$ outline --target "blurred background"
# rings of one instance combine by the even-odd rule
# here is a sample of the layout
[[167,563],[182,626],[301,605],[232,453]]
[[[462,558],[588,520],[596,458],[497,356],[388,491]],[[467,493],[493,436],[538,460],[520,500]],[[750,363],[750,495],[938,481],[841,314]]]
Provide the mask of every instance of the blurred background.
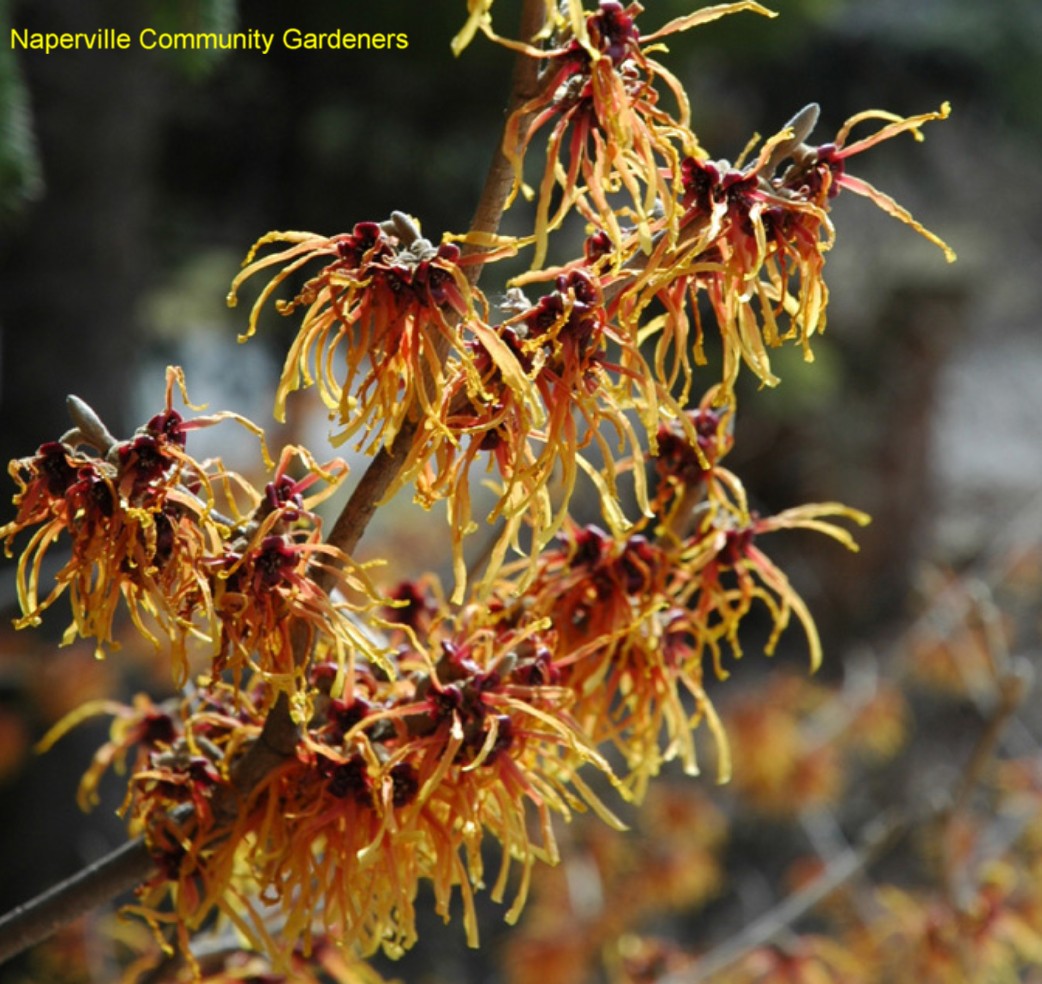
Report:
[[[0,0],[0,461],[27,455],[68,428],[64,397],[74,392],[96,408],[116,436],[125,436],[162,405],[164,365],[185,365],[192,399],[270,424],[270,399],[290,330],[272,317],[249,346],[236,346],[247,312],[225,307],[227,288],[250,244],[271,228],[334,234],[400,209],[418,217],[430,239],[467,226],[502,122],[511,58],[479,37],[457,60],[448,45],[464,19],[464,4],[392,0],[363,5],[321,0],[291,6],[275,0]],[[836,667],[859,645],[881,646],[908,624],[926,569],[966,570],[1012,546],[1042,539],[1042,166],[1042,7],[1034,0],[874,0],[779,0],[775,21],[744,13],[671,39],[665,61],[689,90],[695,131],[713,157],[735,159],[754,131],[769,135],[809,101],[823,107],[815,139],[824,143],[854,112],[875,107],[910,116],[952,102],[952,118],[926,127],[924,144],[899,138],[855,159],[850,169],[893,195],[960,254],[955,267],[913,232],[851,194],[837,202],[838,243],[828,258],[830,324],[808,367],[794,350],[777,355],[778,390],[742,393],[733,466],[765,513],[808,501],[841,500],[874,515],[858,556],[795,537],[773,551],[811,604]],[[0,624],[0,910],[5,910],[121,842],[122,828],[108,803],[85,819],[72,804],[76,782],[105,728],[88,726],[40,760],[30,748],[52,721],[90,695],[170,686],[141,659],[121,668],[92,661],[89,644],[55,649],[65,622],[57,610],[31,638]],[[35,30],[282,30],[406,32],[406,51],[240,52],[214,56],[153,52],[11,52],[8,25]],[[375,529],[364,545],[407,575],[442,558],[441,524],[396,521]],[[492,963],[444,956],[453,981],[496,979]],[[693,6],[679,0],[648,0],[641,24],[650,30]],[[497,0],[497,27],[510,34],[520,4]],[[0,604],[13,615],[13,571],[3,568]],[[461,931],[438,933],[458,955]],[[498,269],[481,286],[495,294]],[[802,667],[798,638],[790,663]]]

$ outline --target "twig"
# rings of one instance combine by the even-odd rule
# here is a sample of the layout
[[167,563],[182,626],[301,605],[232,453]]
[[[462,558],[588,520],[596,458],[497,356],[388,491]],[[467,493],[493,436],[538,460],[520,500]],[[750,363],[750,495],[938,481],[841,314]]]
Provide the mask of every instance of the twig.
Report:
[[[471,231],[492,234],[498,230],[506,203],[513,186],[513,169],[500,144],[496,148],[471,225]],[[540,87],[540,66],[536,59],[519,52],[515,59],[511,83],[511,92],[506,111],[507,118],[537,95]],[[519,36],[526,41],[535,37],[543,26],[545,15],[545,4],[539,0],[525,0],[519,27]],[[477,282],[484,264],[476,263],[467,271],[472,287]],[[515,128],[520,142],[531,113]],[[479,247],[464,245],[463,251],[466,256],[477,252]]]
[[[352,493],[328,536],[328,542],[349,555],[353,553],[377,507],[393,484],[407,459],[420,422],[408,419],[399,430],[389,448],[380,448]],[[513,183],[512,168],[501,146],[497,144],[471,224],[471,231],[492,234],[498,230]],[[507,116],[533,97],[539,86],[539,64],[531,57],[519,52],[515,60]],[[521,16],[520,36],[525,39],[533,38],[542,27],[546,5],[540,0],[525,0]],[[467,266],[466,275],[471,286],[476,286],[485,264],[479,260]],[[481,248],[466,243],[462,250],[467,255],[479,253]],[[446,356],[444,339],[438,339],[440,360]],[[324,575],[317,574],[315,578],[321,587]],[[525,129],[523,120],[518,133]]]
[[71,877],[49,889],[29,902],[18,906],[0,919],[0,964],[47,938],[56,931],[93,909],[130,890],[150,876],[154,868],[154,862],[143,840],[138,837],[98,861],[88,865]]
[[[407,420],[402,425],[389,448],[384,447],[377,453],[354,489],[329,534],[328,542],[348,555],[352,555],[378,505],[399,474],[408,456],[418,425],[417,421]],[[322,582],[332,580],[332,572],[319,569],[311,577],[324,590],[328,585]]]
[[868,825],[858,845],[849,849],[832,861],[820,876],[802,889],[790,895],[738,933],[699,959],[695,966],[672,974],[660,980],[658,984],[702,984],[737,963],[753,950],[770,942],[790,929],[792,925],[809,912],[831,893],[893,847],[909,828],[911,820],[904,816],[880,818]]
[[998,702],[985,724],[985,728],[979,736],[946,812],[948,822],[965,808],[974,790],[979,783],[986,768],[993,761],[1002,735],[1007,725],[1022,703],[1030,685],[1031,665],[1026,660],[1018,661],[998,680]]
[[941,881],[953,909],[960,909],[967,893],[969,872],[949,848],[957,819],[965,812],[988,767],[993,763],[1004,732],[1016,714],[1030,688],[1032,667],[1027,660],[1014,660],[997,681],[998,700],[975,744],[949,800],[937,813],[938,841],[943,845],[940,864]]

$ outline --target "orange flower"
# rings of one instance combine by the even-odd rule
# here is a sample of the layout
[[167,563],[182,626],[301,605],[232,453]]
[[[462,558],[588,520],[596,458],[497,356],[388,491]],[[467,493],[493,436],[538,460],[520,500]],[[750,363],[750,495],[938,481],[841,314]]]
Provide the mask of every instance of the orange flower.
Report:
[[[323,542],[321,518],[313,511],[317,503],[332,493],[346,473],[346,466],[340,460],[320,467],[303,448],[288,447],[247,522],[238,525],[204,564],[213,600],[214,674],[228,667],[239,670],[246,665],[261,673],[278,688],[292,694],[299,691],[308,651],[317,649],[337,664],[342,679],[352,680],[358,656],[391,672],[385,653],[355,617],[373,607],[375,593],[362,569],[340,550]],[[303,479],[293,480],[286,473],[293,459],[300,456],[309,470]],[[303,493],[321,479],[329,483],[324,490],[305,500]],[[316,580],[320,573],[332,586],[320,587]]]
[[[448,501],[454,536],[457,600],[461,599],[465,578],[461,536],[473,526],[470,508],[470,474],[476,460],[487,457],[489,469],[499,473],[498,499],[487,520],[491,523],[503,516],[507,522],[497,539],[484,583],[488,585],[525,520],[531,528],[533,557],[564,522],[580,470],[593,481],[609,524],[617,531],[626,528],[615,478],[617,452],[604,432],[610,428],[630,452],[638,504],[647,512],[648,504],[639,438],[625,411],[635,408],[652,436],[657,426],[659,397],[656,385],[633,340],[616,332],[604,315],[603,299],[592,276],[577,268],[557,276],[555,289],[470,344],[477,379],[471,378],[465,365],[458,365],[446,385],[438,426],[431,427],[413,453],[416,461],[427,461],[416,482],[419,499],[426,504],[444,496]],[[491,340],[508,351],[522,373],[520,382],[503,373],[504,359],[492,355]],[[586,457],[591,445],[605,464],[599,467]],[[618,349],[616,360],[608,360],[609,345]],[[550,486],[553,481],[556,504],[551,506]]]
[[[863,525],[869,517],[836,503],[806,505],[765,518],[750,514],[741,482],[717,463],[730,444],[727,408],[718,413],[704,405],[685,422],[699,437],[685,447],[686,429],[666,430],[659,465],[661,485],[657,503],[669,504],[662,538],[656,543],[639,533],[615,538],[595,527],[566,524],[559,535],[560,546],[541,553],[531,582],[523,571],[509,569],[494,591],[504,612],[523,609],[528,617],[545,618],[556,629],[550,659],[557,679],[576,693],[574,715],[595,743],[612,743],[631,769],[626,783],[638,800],[664,760],[679,757],[688,773],[698,771],[692,732],[704,719],[716,741],[720,778],[730,775],[727,738],[705,690],[703,660],[708,657],[718,678],[726,678],[723,645],[740,657],[739,627],[756,602],[764,604],[775,628],[764,649],[769,656],[794,613],[807,634],[812,668],[821,664],[821,646],[811,613],[785,576],[756,544],[760,535],[780,529],[803,528],[820,531],[855,550],[850,532],[831,521],[836,515]],[[525,586],[521,591],[511,577],[520,576]]]
[[722,401],[720,387],[711,387],[698,406],[659,426],[657,437],[657,454],[653,460],[659,483],[651,512],[660,518],[659,534],[682,540],[696,516],[701,504],[715,502],[725,504],[735,498],[742,499],[741,482],[719,463],[733,447],[733,430],[736,407],[733,398]]
[[[550,125],[545,165],[538,191],[533,269],[543,267],[549,234],[573,207],[607,231],[612,242],[621,248],[625,235],[622,225],[635,220],[640,246],[650,250],[652,238],[651,220],[660,204],[669,210],[677,197],[680,157],[700,152],[689,126],[689,105],[682,85],[665,67],[649,57],[649,42],[743,9],[773,16],[767,9],[751,1],[721,4],[676,19],[643,38],[634,20],[644,10],[637,2],[625,7],[616,0],[601,0],[596,11],[586,15],[577,4],[569,4],[567,15],[553,18],[560,37],[553,48],[543,49],[513,42],[504,42],[549,64],[539,94],[518,108],[507,123],[502,150],[514,168],[514,195],[523,188],[523,158],[538,131]],[[655,83],[663,82],[679,106],[675,116],[661,108]],[[624,190],[629,204],[621,209],[612,202],[612,195]],[[486,16],[481,27],[494,38]],[[551,215],[551,201],[559,189],[559,199]]]
[[[550,816],[588,809],[619,825],[577,772],[587,762],[611,777],[607,764],[580,733],[568,712],[572,694],[547,678],[538,652],[544,648],[539,622],[523,628],[500,623],[484,606],[466,610],[456,623],[439,622],[440,658],[403,644],[394,679],[378,667],[358,665],[349,686],[333,663],[313,665],[301,707],[308,709],[297,750],[247,791],[235,788],[235,764],[262,732],[273,690],[261,676],[240,687],[212,678],[175,707],[159,711],[141,700],[131,710],[107,705],[90,708],[60,726],[47,740],[51,743],[88,712],[109,711],[117,715],[111,738],[84,781],[89,794],[105,767],[134,754],[134,769],[124,809],[132,828],[143,832],[160,869],[133,910],[155,926],[174,920],[186,946],[190,934],[219,915],[284,969],[296,950],[307,953],[320,937],[368,954],[381,947],[393,956],[415,941],[415,898],[421,881],[432,884],[437,912],[448,918],[454,892],[460,891],[468,939],[477,942],[473,891],[484,882],[482,846],[488,838],[501,845],[502,858],[491,896],[502,900],[513,865],[521,868],[521,882],[507,918],[516,919],[526,897],[533,864],[558,857]],[[408,622],[391,630],[409,639]],[[277,941],[268,927],[279,924]]]
[[[698,771],[691,733],[704,716],[719,742],[723,739],[711,705],[703,689],[700,653],[690,647],[689,633],[698,629],[689,623],[686,612],[674,605],[674,556],[640,535],[617,541],[592,525],[581,529],[569,524],[559,535],[561,547],[543,552],[533,584],[526,589],[523,606],[530,617],[546,618],[556,631],[548,656],[554,677],[575,694],[574,715],[594,744],[610,743],[618,749],[628,765],[627,787],[638,800],[644,796],[648,779],[659,771],[663,760],[679,757],[690,774]],[[507,613],[517,593],[508,580],[496,587]],[[685,697],[694,698],[694,710],[686,707]]]
[[[270,233],[253,246],[232,286],[228,304],[237,304],[238,291],[246,280],[273,266],[281,267],[256,300],[242,342],[255,332],[262,307],[285,280],[316,259],[327,263],[290,301],[276,301],[276,310],[287,316],[304,307],[303,323],[289,351],[275,398],[275,417],[284,420],[287,394],[317,382],[319,394],[342,428],[333,439],[340,444],[361,431],[359,447],[371,451],[391,443],[405,421],[419,413],[432,418],[445,384],[444,358],[449,351],[466,360],[468,353],[459,331],[459,319],[473,315],[475,296],[460,268],[460,248],[448,243],[436,247],[421,237],[408,218],[397,212],[390,223],[361,222],[349,233],[329,238],[302,232]],[[258,248],[273,243],[291,243],[288,248],[256,259]]]
[[[195,631],[194,612],[209,609],[209,591],[201,569],[202,557],[219,546],[228,521],[216,511],[213,481],[222,475],[213,475],[183,451],[188,431],[235,415],[220,415],[186,421],[170,406],[173,382],[184,382],[176,369],[168,374],[166,410],[154,416],[132,439],[102,447],[92,446],[90,437],[75,429],[61,442],[45,443],[33,457],[11,462],[10,473],[20,488],[13,501],[19,508],[15,519],[0,529],[9,555],[14,537],[23,530],[38,527],[18,559],[18,595],[23,614],[17,627],[39,624],[41,614],[68,589],[74,619],[62,641],[69,643],[77,636],[96,638],[98,656],[114,644],[112,623],[122,599],[140,633],[160,648],[157,631],[169,648],[177,676],[182,680],[187,668],[184,642]],[[55,587],[40,600],[41,568],[48,550],[65,533],[71,538],[72,559],[55,575]]]
[[[645,259],[637,260],[638,238],[632,235],[619,257],[640,269],[636,276],[618,289],[618,319],[635,327],[654,299],[666,308],[655,363],[666,365],[668,353],[689,382],[690,317],[694,319],[695,362],[705,363],[697,297],[703,291],[712,308],[724,343],[723,384],[730,390],[743,360],[768,386],[778,381],[771,371],[768,349],[788,339],[798,339],[809,361],[811,337],[824,329],[828,294],[823,278],[824,256],[836,236],[828,213],[832,199],[844,188],[865,196],[940,247],[950,263],[956,257],[949,247],[885,194],[846,172],[847,159],[903,131],[920,138],[923,123],[948,117],[949,107],[945,103],[938,112],[904,118],[872,110],[849,119],[833,143],[814,148],[804,142],[817,119],[818,107],[811,104],[765,143],[754,162],[744,166],[709,161],[695,154],[684,159],[679,172],[682,189],[679,224],[668,214],[654,226],[658,241]],[[870,117],[890,121],[874,135],[844,146],[851,127]]]
[[[866,984],[880,979],[873,972],[875,968],[866,967],[863,958],[839,942],[825,935],[803,934],[793,935],[783,944],[761,946],[754,949],[721,978],[729,984]],[[698,964],[696,960],[694,967],[697,974]]]
[[757,600],[766,606],[774,627],[765,649],[767,656],[772,654],[782,633],[795,613],[807,636],[812,670],[816,669],[822,661],[821,643],[813,619],[805,603],[782,572],[759,547],[756,541],[761,534],[779,529],[804,528],[824,533],[854,550],[858,549],[850,534],[826,517],[841,516],[863,526],[870,520],[865,514],[837,503],[810,504],[787,510],[773,517],[762,518],[748,513],[743,501],[736,512],[729,508],[711,508],[705,514],[696,533],[684,543],[678,561],[688,585],[678,594],[691,608],[696,623],[702,627],[701,639],[712,651],[715,663],[720,667],[720,642],[726,641],[736,656],[742,655],[737,633],[740,624]]
[[87,810],[98,803],[97,785],[103,773],[113,766],[123,772],[128,755],[134,750],[136,758],[135,770],[147,764],[149,752],[167,752],[181,733],[180,723],[175,719],[173,707],[155,705],[146,695],[138,694],[130,707],[111,700],[95,700],[87,702],[67,715],[49,730],[37,746],[37,752],[45,752],[73,728],[88,718],[103,714],[114,716],[109,739],[95,754],[91,764],[81,781],[77,799],[81,809]]
[[[384,657],[368,635],[355,624],[354,613],[371,608],[373,591],[361,569],[339,550],[322,543],[321,522],[313,507],[334,491],[347,472],[343,461],[319,465],[305,449],[286,448],[263,495],[215,461],[199,464],[184,449],[190,430],[235,418],[258,434],[260,429],[230,413],[186,420],[170,406],[173,383],[184,384],[178,369],[168,373],[167,409],[153,417],[132,439],[92,448],[79,430],[64,442],[45,443],[34,457],[12,462],[11,473],[20,487],[16,519],[0,529],[7,551],[20,531],[37,527],[18,563],[18,589],[23,615],[17,626],[37,625],[43,612],[68,589],[74,619],[64,638],[96,637],[99,655],[114,643],[114,619],[123,602],[137,630],[170,659],[179,684],[187,678],[189,640],[208,643],[215,673],[249,664],[291,693],[299,689],[295,679],[302,656],[293,645],[323,645],[346,673],[358,656],[380,663]],[[72,558],[55,576],[55,587],[40,600],[41,567],[49,548],[64,534],[72,539]],[[308,470],[302,479],[291,480],[286,472],[298,458]],[[304,492],[322,480],[327,488],[305,499]],[[314,578],[321,573],[332,589],[320,588]]]
[[1020,981],[1027,968],[1037,968],[1042,962],[1042,928],[1037,883],[1010,858],[994,861],[969,874],[974,881],[958,906],[947,898],[916,894],[886,884],[877,891],[885,913],[874,928],[883,960],[882,975],[898,984],[944,984],[953,980],[982,981]]
[[[331,941],[318,941],[309,957],[298,951],[291,955],[286,966],[277,971],[272,960],[263,955],[245,950],[229,950],[221,946],[213,953],[209,952],[179,970],[164,966],[164,980],[171,984],[332,984],[402,984],[401,979],[387,980],[364,961],[344,952]],[[149,980],[163,961],[162,951],[153,945],[152,949],[138,958],[122,979],[128,983]],[[205,936],[200,949],[206,949]]]

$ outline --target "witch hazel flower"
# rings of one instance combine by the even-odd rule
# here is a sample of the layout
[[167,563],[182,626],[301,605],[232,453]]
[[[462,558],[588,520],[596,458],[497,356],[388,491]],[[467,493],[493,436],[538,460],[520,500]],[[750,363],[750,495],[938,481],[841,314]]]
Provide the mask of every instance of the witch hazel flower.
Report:
[[[833,199],[844,189],[863,195],[941,248],[950,263],[956,254],[886,194],[847,172],[848,159],[904,131],[922,140],[921,128],[926,122],[948,118],[948,103],[935,112],[905,118],[879,111],[866,111],[846,121],[834,142],[814,148],[805,142],[817,120],[819,109],[814,103],[797,114],[788,125],[765,142],[755,160],[743,165],[688,155],[680,164],[682,190],[680,219],[676,231],[663,220],[652,252],[637,263],[638,243],[633,235],[625,253],[637,272],[627,279],[625,266],[618,271],[613,313],[636,331],[653,301],[663,305],[667,315],[657,321],[656,365],[677,365],[687,385],[691,382],[691,351],[696,364],[705,364],[704,332],[698,300],[703,296],[712,310],[723,344],[722,384],[731,389],[744,362],[766,386],[779,382],[771,369],[769,350],[791,339],[799,342],[807,359],[812,360],[811,338],[825,329],[828,291],[823,278],[825,255],[836,239],[829,212]],[[846,144],[853,126],[870,119],[884,119],[887,124],[871,136]]]
[[[337,445],[359,435],[359,448],[372,452],[391,443],[407,421],[434,414],[446,382],[444,361],[450,353],[463,360],[470,359],[460,328],[461,318],[477,321],[475,304],[481,299],[466,281],[460,247],[450,242],[435,246],[421,236],[411,218],[396,212],[387,223],[361,222],[350,233],[329,237],[300,232],[273,232],[262,238],[249,253],[228,297],[229,305],[235,305],[244,282],[273,267],[278,268],[253,305],[243,342],[255,333],[262,309],[281,285],[314,260],[326,263],[290,300],[275,301],[276,310],[285,317],[304,309],[301,327],[289,351],[275,397],[275,416],[284,420],[288,394],[314,384],[337,427],[333,440]],[[258,257],[259,249],[272,243],[289,243],[289,247]]]
[[[212,672],[249,667],[292,696],[300,693],[309,650],[319,649],[337,666],[340,679],[353,679],[357,662],[374,663],[391,672],[385,654],[360,617],[375,607],[377,595],[363,568],[323,538],[322,523],[314,508],[335,491],[348,470],[341,460],[320,466],[305,449],[291,446],[284,449],[279,464],[247,522],[239,526],[207,562],[215,624]],[[287,471],[299,460],[308,468],[303,478],[291,479]],[[317,493],[306,498],[304,492],[320,481],[327,484]]]
[[[97,656],[117,647],[113,627],[117,611],[124,607],[141,634],[158,648],[168,645],[178,679],[187,674],[186,640],[197,633],[211,607],[209,587],[202,569],[204,558],[219,548],[231,521],[218,510],[217,487],[229,477],[222,469],[197,462],[184,450],[189,432],[232,418],[259,436],[261,430],[237,414],[223,413],[186,420],[171,406],[175,384],[184,392],[183,374],[173,368],[167,373],[167,406],[127,441],[115,441],[82,400],[70,400],[79,424],[60,440],[43,444],[34,456],[12,462],[10,471],[20,489],[14,500],[19,507],[16,518],[0,529],[8,555],[19,532],[35,530],[20,556],[17,572],[18,597],[23,614],[16,626],[39,624],[41,614],[68,591],[73,620],[62,639],[66,644],[78,637],[97,639]],[[56,543],[68,537],[72,557],[54,577],[55,585],[45,597],[40,597],[41,570],[45,558]]]
[[[644,8],[637,2],[625,6],[615,0],[602,0],[595,11],[586,15],[576,3],[555,19],[556,27],[545,48],[497,39],[547,64],[538,95],[521,105],[513,114],[504,133],[503,151],[514,168],[514,189],[536,199],[533,269],[541,269],[546,259],[549,235],[573,208],[603,229],[617,247],[622,245],[625,227],[633,225],[643,249],[652,248],[652,218],[676,199],[679,158],[700,151],[689,125],[690,107],[680,80],[649,54],[662,46],[651,42],[731,13],[748,10],[773,17],[768,9],[752,1],[722,4],[676,18],[657,30],[643,36],[635,21]],[[536,192],[523,181],[523,160],[537,133],[547,127],[546,163]],[[657,83],[662,83],[678,107],[674,114],[662,108]],[[616,201],[621,192],[626,204]]]
[[[572,269],[557,276],[553,289],[533,303],[518,303],[519,311],[470,343],[476,377],[472,378],[463,365],[457,366],[446,388],[437,425],[428,427],[412,453],[425,463],[416,480],[418,497],[425,505],[446,498],[452,523],[458,600],[466,580],[462,559],[462,538],[476,526],[471,514],[470,481],[480,462],[496,477],[496,500],[486,521],[505,520],[494,547],[483,584],[488,585],[526,524],[532,539],[532,556],[549,541],[564,521],[581,473],[593,483],[607,520],[614,530],[628,527],[615,474],[622,447],[628,451],[639,509],[648,510],[640,438],[628,411],[635,411],[644,429],[654,435],[659,416],[659,391],[634,341],[616,331],[606,316],[597,280],[585,270]],[[491,355],[488,338],[507,348],[522,373],[520,381],[503,373],[504,359]],[[557,487],[552,502],[550,485]]]
[[[477,944],[475,893],[485,884],[486,843],[498,843],[502,856],[490,890],[494,900],[504,900],[513,870],[521,871],[507,919],[514,922],[524,904],[534,863],[558,858],[552,817],[592,809],[614,826],[621,826],[578,772],[584,764],[612,777],[607,763],[582,734],[568,712],[572,692],[548,679],[543,624],[511,625],[484,606],[471,608],[436,631],[437,650],[403,648],[397,678],[359,668],[351,692],[341,688],[333,664],[313,664],[309,673],[311,715],[303,721],[295,750],[240,799],[230,830],[217,834],[222,799],[232,793],[235,762],[262,731],[264,705],[251,697],[261,679],[240,690],[219,682],[180,704],[172,727],[160,730],[161,718],[148,706],[116,713],[111,754],[129,755],[135,742],[139,761],[125,809],[146,834],[162,873],[146,890],[135,910],[158,926],[164,906],[171,905],[190,929],[212,920],[231,923],[255,946],[284,959],[299,947],[306,953],[321,936],[367,956],[380,948],[395,957],[416,940],[415,903],[421,883],[432,886],[436,911],[448,920],[458,895],[469,942]],[[193,804],[190,819],[177,812],[179,805]]]
[[[338,664],[346,669],[357,658],[381,661],[380,651],[352,617],[372,607],[373,590],[364,572],[341,551],[323,542],[321,522],[313,508],[337,488],[348,470],[341,460],[320,466],[303,448],[286,447],[263,494],[216,461],[198,462],[185,449],[190,432],[232,418],[259,435],[261,430],[236,414],[220,413],[186,420],[171,404],[174,385],[185,385],[179,369],[168,372],[167,406],[127,441],[113,440],[83,405],[77,412],[85,423],[58,441],[45,443],[34,456],[12,462],[11,473],[19,485],[17,517],[0,530],[9,554],[19,533],[34,531],[20,556],[17,571],[18,596],[23,613],[17,626],[38,624],[43,613],[67,592],[73,617],[63,639],[95,638],[98,656],[117,648],[117,615],[123,610],[141,635],[169,657],[177,683],[187,681],[191,654],[209,659],[211,673],[251,666],[293,693],[300,655],[293,634],[306,631],[328,638]],[[68,538],[73,556],[55,575],[53,588],[41,599],[41,569],[50,550]],[[289,469],[303,464],[307,474],[291,480]],[[315,578],[320,573],[332,588],[320,587]],[[305,496],[320,481],[326,488]]]

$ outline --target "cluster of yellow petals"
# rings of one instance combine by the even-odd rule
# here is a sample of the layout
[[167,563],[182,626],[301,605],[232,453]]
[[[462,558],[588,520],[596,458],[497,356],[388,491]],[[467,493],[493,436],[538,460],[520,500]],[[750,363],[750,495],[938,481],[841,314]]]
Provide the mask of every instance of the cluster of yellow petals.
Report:
[[132,909],[157,928],[173,922],[186,953],[190,936],[218,916],[284,970],[295,957],[330,939],[346,952],[399,954],[416,941],[415,902],[421,883],[432,886],[436,911],[447,920],[458,892],[469,942],[478,943],[474,893],[485,885],[486,842],[498,844],[502,856],[490,893],[499,902],[513,883],[515,895],[506,919],[515,921],[525,901],[534,863],[558,860],[552,817],[591,809],[612,825],[621,825],[577,772],[586,763],[611,778],[611,769],[571,718],[572,691],[549,680],[542,621],[512,628],[489,618],[486,605],[466,609],[455,624],[440,624],[429,639],[441,641],[439,658],[419,646],[411,621],[388,623],[399,649],[398,674],[393,680],[377,667],[357,667],[351,691],[341,685],[335,663],[313,663],[309,699],[296,750],[247,791],[236,786],[236,766],[259,739],[271,707],[271,682],[259,676],[241,685],[205,679],[183,699],[159,706],[140,696],[131,707],[104,700],[87,705],[52,730],[44,741],[47,748],[88,715],[111,714],[111,733],[80,786],[83,806],[96,802],[97,783],[108,768],[129,768],[131,778],[122,810],[133,832],[144,834],[159,870]]
[[[180,369],[168,371],[166,407],[127,441],[115,441],[85,406],[80,411],[84,423],[30,457],[13,461],[9,470],[19,489],[14,498],[18,514],[0,530],[8,554],[20,533],[33,531],[18,561],[19,628],[40,623],[42,613],[67,593],[72,614],[63,642],[80,637],[96,639],[98,656],[116,647],[115,630],[118,613],[125,610],[137,631],[170,661],[176,682],[186,682],[193,652],[206,660],[214,673],[249,668],[267,675],[280,689],[296,693],[299,670],[292,636],[296,626],[306,626],[334,649],[338,664],[346,668],[359,652],[380,662],[379,649],[355,626],[354,613],[373,607],[373,590],[363,570],[339,550],[323,542],[321,519],[313,509],[346,477],[346,465],[339,460],[320,466],[304,448],[286,447],[277,464],[267,461],[272,479],[262,492],[217,460],[197,461],[185,450],[190,431],[234,418],[260,436],[260,428],[230,412],[186,419],[171,405],[174,385],[185,385]],[[42,569],[49,554],[68,540],[71,557],[53,576],[54,586],[41,598]],[[313,579],[324,571],[337,596]],[[327,487],[305,498],[303,492],[319,481]],[[289,473],[302,464],[307,477],[293,480]]]
[[520,606],[531,617],[541,617],[556,628],[554,666],[561,683],[576,694],[573,714],[596,745],[612,744],[628,766],[627,785],[639,801],[664,762],[678,757],[689,774],[699,771],[692,733],[704,720],[716,742],[718,777],[730,778],[731,755],[722,723],[705,690],[706,673],[726,679],[725,649],[740,658],[739,628],[757,605],[763,608],[774,627],[764,649],[769,656],[794,615],[806,634],[812,669],[822,663],[821,645],[813,619],[803,599],[758,544],[758,538],[775,530],[801,528],[820,532],[855,550],[857,544],[836,518],[863,525],[867,515],[836,503],[810,504],[764,518],[750,512],[740,479],[718,463],[731,445],[726,412],[714,410],[708,399],[689,424],[703,436],[699,447],[687,443],[683,430],[673,442],[668,432],[661,436],[664,478],[655,504],[662,521],[657,530],[646,520],[644,530],[619,538],[592,526],[567,525],[559,535],[559,546],[543,551],[523,595],[509,579],[496,588],[505,614]]

